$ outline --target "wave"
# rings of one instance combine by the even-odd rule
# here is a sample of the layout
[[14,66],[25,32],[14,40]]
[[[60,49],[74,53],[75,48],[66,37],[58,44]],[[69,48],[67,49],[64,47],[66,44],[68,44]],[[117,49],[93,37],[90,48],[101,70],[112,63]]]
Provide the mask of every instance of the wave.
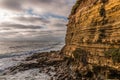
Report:
[[5,58],[14,57],[26,55],[30,55],[36,53],[43,52],[47,52],[51,50],[60,50],[63,45],[63,43],[58,42],[51,45],[47,45],[49,46],[43,48],[31,50],[30,51],[26,51],[18,53],[18,52],[10,53],[8,54],[9,53],[4,54],[0,54],[0,59]]

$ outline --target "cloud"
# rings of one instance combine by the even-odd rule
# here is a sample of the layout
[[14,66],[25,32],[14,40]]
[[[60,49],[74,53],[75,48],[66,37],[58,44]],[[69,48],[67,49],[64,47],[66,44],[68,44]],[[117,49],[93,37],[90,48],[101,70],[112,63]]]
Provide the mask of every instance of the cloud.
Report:
[[58,39],[64,38],[65,37],[66,27],[65,25],[67,24],[67,16],[69,15],[71,8],[75,1],[76,0],[0,0],[0,40],[12,40],[10,39],[17,40],[25,40],[23,39],[27,40],[32,39],[30,40],[37,39],[35,40],[44,39],[52,39],[56,37]]
[[28,22],[35,23],[36,22],[49,23],[49,21],[47,19],[39,17],[31,16],[26,17],[20,16],[22,17],[14,17],[13,20],[21,21],[24,22]]
[[1,41],[2,39],[7,40],[37,40],[50,39],[54,39],[56,36],[56,38],[61,40],[62,39],[63,41],[63,37],[64,39],[66,29],[64,24],[67,22],[68,21],[66,21],[62,19],[52,18],[48,18],[48,20],[47,21],[43,19],[39,18],[37,19],[33,18],[34,19],[37,21],[32,21],[32,18],[31,18],[29,19],[27,18],[23,20],[19,20],[22,18],[20,17],[13,20],[15,20],[12,24],[11,22],[9,23],[10,22],[1,23],[0,26],[0,31],[1,29],[0,33]]
[[[62,18],[50,17],[52,16],[45,18],[40,17],[42,16],[27,16],[29,15],[26,16],[22,17],[24,16],[15,17],[11,18],[13,19],[15,23],[19,23],[30,26],[30,25],[39,26],[43,26],[45,29],[50,30],[63,29],[64,28],[65,30],[65,26],[67,22],[68,21],[63,18]],[[4,24],[8,25],[5,23],[4,23]],[[14,26],[13,24],[12,26]]]
[[69,15],[70,9],[72,5],[70,4],[74,2],[71,0],[1,0],[0,3],[0,8],[2,8],[13,11],[16,11],[21,12],[19,11],[24,12],[26,11],[24,10],[30,10],[28,9],[34,10],[32,11],[38,14],[45,14],[49,13],[59,15],[65,16]]
[[18,11],[22,11],[23,10],[22,6],[22,2],[21,1],[13,0],[1,0],[0,3],[0,7],[8,10]]
[[64,16],[68,16],[70,11],[70,9],[72,5],[71,6],[72,0],[36,0],[32,1],[34,0],[29,0],[29,3],[25,3],[32,9],[34,8],[34,10],[32,10],[36,13],[37,13],[41,14],[39,13],[43,14],[47,14],[48,13],[58,15]]
[[41,26],[29,25],[18,24],[14,24],[6,23],[4,25],[4,23],[0,25],[1,26],[7,29],[11,28],[16,29],[41,29],[43,27]]

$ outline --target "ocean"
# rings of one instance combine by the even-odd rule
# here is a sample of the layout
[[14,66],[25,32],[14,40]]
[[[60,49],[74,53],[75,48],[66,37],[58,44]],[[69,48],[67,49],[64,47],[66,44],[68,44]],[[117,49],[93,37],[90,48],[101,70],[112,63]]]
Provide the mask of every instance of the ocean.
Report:
[[[34,69],[22,72],[20,72],[14,75],[4,75],[3,77],[2,72],[3,72],[9,67],[14,66],[22,62],[23,59],[24,61],[25,57],[26,57],[36,53],[50,51],[56,50],[60,50],[64,45],[64,42],[54,41],[1,41],[0,44],[0,80],[32,80],[30,79],[39,80],[49,80],[48,78],[50,77],[44,74],[40,73],[39,73],[37,69],[34,70]],[[35,77],[34,74],[37,74]],[[28,79],[25,78],[28,77]]]
[[[0,43],[0,55],[3,54],[19,53],[24,52],[36,51],[39,50],[40,51],[54,48],[58,49],[56,48],[60,48],[65,44],[63,42],[59,42],[55,41],[57,42],[53,41],[54,42],[50,41],[49,42],[47,41],[3,41],[1,42]],[[59,47],[56,47],[57,46]]]

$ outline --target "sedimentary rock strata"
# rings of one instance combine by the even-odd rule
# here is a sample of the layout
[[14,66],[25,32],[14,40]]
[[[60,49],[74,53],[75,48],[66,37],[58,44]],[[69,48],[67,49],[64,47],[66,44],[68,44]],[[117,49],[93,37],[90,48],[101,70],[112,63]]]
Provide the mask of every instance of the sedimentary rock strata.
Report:
[[88,64],[93,64],[102,66],[106,66],[112,67],[116,69],[120,70],[120,63],[114,64],[113,60],[110,58],[105,58],[105,51],[115,48],[119,49],[120,47],[120,0],[77,0],[76,4],[74,5],[70,15],[68,19],[69,19],[69,21],[67,25],[66,43],[63,50],[62,51],[68,56],[75,57],[73,54],[73,52],[77,49],[81,49],[89,53],[87,55],[87,60]]

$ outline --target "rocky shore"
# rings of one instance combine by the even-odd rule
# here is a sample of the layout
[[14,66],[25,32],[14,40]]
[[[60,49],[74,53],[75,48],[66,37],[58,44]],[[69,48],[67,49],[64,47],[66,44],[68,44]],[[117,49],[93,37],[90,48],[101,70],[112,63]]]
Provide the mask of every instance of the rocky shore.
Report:
[[67,66],[68,62],[67,58],[63,57],[63,55],[58,54],[61,52],[57,51],[52,51],[50,52],[36,53],[31,56],[27,57],[25,60],[24,59],[22,63],[20,63],[16,66],[11,67],[5,70],[6,71],[2,74],[5,75],[12,75],[17,73],[18,72],[27,70],[32,69],[39,68],[39,72],[42,73],[44,73],[50,76],[51,78],[51,80],[76,80],[75,74],[71,73],[71,72],[68,65]]
[[[52,52],[48,52],[36,53],[24,59],[23,62],[20,63],[16,66],[10,67],[6,69],[3,73],[3,75],[13,75],[19,72],[28,70],[33,69],[39,69],[39,73],[47,74],[50,78],[50,80],[105,80],[106,75],[101,73],[105,71],[105,69],[108,69],[108,68],[104,67],[96,66],[93,65],[93,69],[91,70],[86,70],[84,68],[86,67],[83,68],[84,70],[83,71],[85,72],[82,72],[82,70],[81,68],[81,71],[76,70],[72,70],[72,67],[76,65],[77,61],[76,62],[73,58],[67,57],[64,55],[59,52],[61,51],[50,51]],[[118,71],[113,70],[115,69],[110,69],[109,67],[109,70],[107,71],[112,71],[107,73],[111,75],[111,77],[115,77],[113,78],[111,79],[117,80],[119,80],[120,76],[119,78],[120,72]],[[101,71],[102,70],[104,71]],[[116,76],[116,79],[115,78]]]

